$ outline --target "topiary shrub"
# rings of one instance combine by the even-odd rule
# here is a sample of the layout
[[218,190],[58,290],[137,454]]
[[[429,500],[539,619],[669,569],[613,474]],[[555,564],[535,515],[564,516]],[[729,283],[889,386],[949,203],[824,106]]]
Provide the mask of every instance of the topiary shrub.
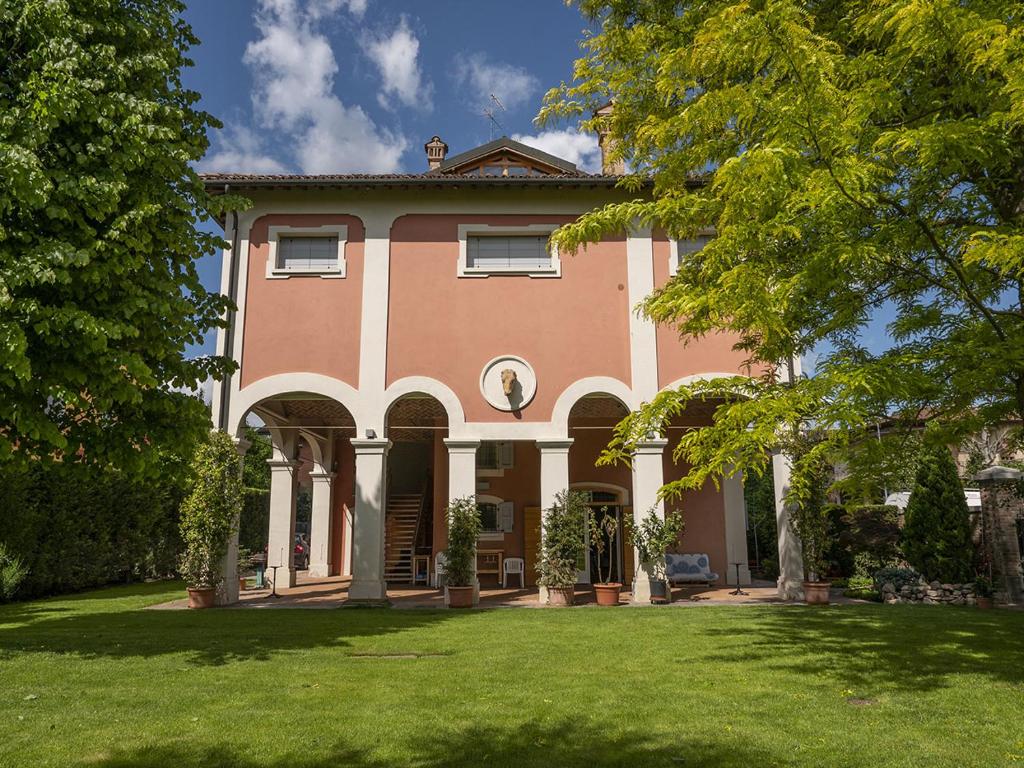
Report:
[[973,562],[974,556],[968,506],[952,455],[944,445],[931,445],[922,452],[914,486],[906,508],[902,542],[905,559],[930,581],[962,583],[970,580],[974,573]]
[[570,588],[574,586],[586,552],[585,527],[589,509],[586,495],[578,491],[562,491],[557,494],[553,505],[544,512],[544,528],[538,556],[539,585],[549,588]]
[[228,434],[221,431],[210,432],[208,440],[197,448],[192,464],[193,476],[193,489],[182,505],[180,530],[185,549],[180,565],[180,573],[190,588],[210,588],[218,586],[223,578],[223,560],[227,552],[230,538],[236,530],[242,506],[243,492],[236,446]]
[[480,510],[473,496],[453,500],[448,506],[446,512],[448,524],[448,542],[445,554],[446,558],[445,573],[448,586],[457,587],[473,586],[475,571],[476,545],[481,529]]

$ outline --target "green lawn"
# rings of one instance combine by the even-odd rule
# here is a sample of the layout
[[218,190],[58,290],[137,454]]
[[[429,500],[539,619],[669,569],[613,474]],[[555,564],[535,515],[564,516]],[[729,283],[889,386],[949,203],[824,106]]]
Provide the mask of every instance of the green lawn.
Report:
[[456,612],[384,610],[146,611],[141,608],[181,594],[179,585],[156,584],[0,607],[0,766],[170,767],[471,766],[981,766],[1024,765],[1024,613],[922,606],[598,608]]

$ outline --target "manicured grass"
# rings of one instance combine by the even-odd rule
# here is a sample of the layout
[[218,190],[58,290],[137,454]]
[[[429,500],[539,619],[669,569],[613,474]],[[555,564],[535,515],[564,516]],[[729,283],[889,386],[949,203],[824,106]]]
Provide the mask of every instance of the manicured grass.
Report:
[[1024,765],[1024,613],[926,606],[752,607],[519,609],[465,612],[376,610],[148,611],[142,607],[180,595],[180,585],[159,584],[99,591],[75,597],[0,607],[0,766],[223,767],[444,766],[981,766]]

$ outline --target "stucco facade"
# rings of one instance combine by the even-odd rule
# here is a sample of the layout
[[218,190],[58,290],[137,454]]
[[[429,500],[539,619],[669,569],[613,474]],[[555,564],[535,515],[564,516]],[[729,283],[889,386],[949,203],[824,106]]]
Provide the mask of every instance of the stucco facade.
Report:
[[[674,250],[666,236],[640,228],[602,241],[575,255],[551,253],[534,269],[489,268],[467,256],[475,238],[500,237],[515,245],[521,235],[542,236],[598,205],[622,198],[614,177],[582,174],[511,142],[494,149],[505,161],[548,166],[519,177],[472,176],[459,167],[406,176],[299,177],[219,175],[206,178],[211,191],[245,194],[253,207],[225,221],[223,288],[239,305],[219,348],[238,362],[238,372],[214,389],[214,413],[219,427],[238,433],[252,412],[266,423],[274,444],[269,561],[278,567],[278,589],[287,589],[296,579],[290,559],[298,484],[312,484],[312,575],[351,574],[350,598],[380,601],[416,555],[428,558],[431,572],[446,543],[444,507],[448,499],[473,493],[497,511],[478,548],[526,561],[529,584],[540,513],[563,488],[583,489],[618,517],[664,509],[656,489],[686,472],[673,462],[665,439],[654,438],[630,466],[594,466],[621,415],[663,390],[695,377],[753,375],[726,335],[684,345],[672,328],[658,328],[633,310],[644,296],[670,278]],[[688,523],[678,551],[708,553],[717,572],[749,581],[741,481],[733,478],[721,490],[710,486],[678,501]],[[321,233],[329,237],[330,267],[296,268],[281,257]],[[629,582],[639,572],[633,552],[622,546],[615,554],[618,579]],[[503,400],[497,378],[515,366],[521,400]],[[416,511],[412,545],[399,544],[411,522]],[[300,478],[300,454],[305,456],[310,475]],[[500,579],[481,576],[482,589]]]

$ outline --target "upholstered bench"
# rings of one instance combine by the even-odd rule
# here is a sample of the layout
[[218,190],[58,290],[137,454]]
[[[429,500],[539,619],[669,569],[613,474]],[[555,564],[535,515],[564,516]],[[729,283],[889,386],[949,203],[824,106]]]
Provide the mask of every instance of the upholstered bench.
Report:
[[666,557],[666,576],[671,584],[682,584],[705,583],[709,585],[719,578],[718,574],[710,570],[710,561],[708,555],[704,553],[690,554],[676,554],[668,553]]

